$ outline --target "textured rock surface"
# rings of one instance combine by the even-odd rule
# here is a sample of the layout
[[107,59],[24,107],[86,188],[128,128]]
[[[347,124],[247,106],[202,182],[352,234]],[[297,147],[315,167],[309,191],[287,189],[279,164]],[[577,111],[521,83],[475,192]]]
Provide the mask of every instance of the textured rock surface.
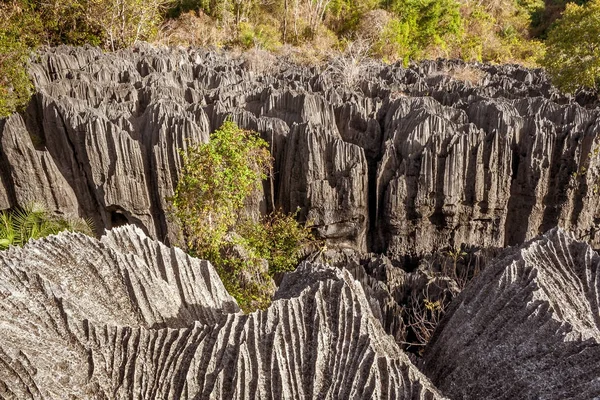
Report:
[[282,207],[316,223],[319,234],[338,246],[386,253],[393,257],[409,254],[419,255],[458,244],[500,247],[519,244],[558,225],[586,238],[595,248],[600,247],[599,221],[599,144],[600,120],[597,108],[585,107],[555,91],[541,71],[509,66],[479,66],[482,78],[478,85],[456,79],[461,63],[427,62],[410,67],[375,65],[364,71],[359,91],[350,90],[329,73],[278,62],[259,74],[242,59],[200,50],[161,50],[144,45],[138,48],[106,54],[92,48],[58,48],[45,51],[31,69],[38,92],[26,113],[0,121],[0,209],[32,201],[46,203],[56,211],[95,218],[99,228],[134,222],[150,235],[164,241],[177,235],[165,216],[166,197],[172,194],[182,162],[176,149],[204,141],[228,114],[243,127],[258,130],[270,142],[276,163],[274,178],[265,187],[265,196],[255,202],[255,212]]
[[494,261],[451,305],[425,352],[423,370],[444,393],[454,399],[591,399],[600,397],[600,256],[584,243],[576,241],[559,229],[555,229]]
[[458,278],[450,278],[448,272],[444,273],[439,264],[447,263],[447,270],[451,268],[452,260],[448,257],[443,259],[441,263],[426,259],[421,260],[418,266],[411,266],[406,263],[394,262],[385,256],[378,254],[359,253],[350,249],[324,251],[318,259],[336,267],[347,269],[356,280],[360,282],[367,295],[378,311],[376,312],[386,332],[394,337],[397,342],[402,348],[412,352],[417,352],[422,349],[423,343],[415,336],[414,331],[418,326],[413,327],[414,320],[418,313],[418,308],[422,308],[426,300],[433,303],[439,301],[442,308],[451,301],[460,291],[462,285],[467,279],[459,279],[463,275],[458,272]]
[[0,252],[0,397],[21,399],[98,398],[174,399],[201,398],[344,398],[436,399],[442,397],[399,349],[392,338],[384,333],[360,285],[347,272],[305,263],[294,273],[284,277],[277,299],[268,310],[246,315],[239,313],[236,302],[226,293],[211,264],[185,256],[179,249],[170,249],[146,236],[138,229],[123,227],[109,232],[100,241],[76,234],[63,234],[31,243],[23,248]]

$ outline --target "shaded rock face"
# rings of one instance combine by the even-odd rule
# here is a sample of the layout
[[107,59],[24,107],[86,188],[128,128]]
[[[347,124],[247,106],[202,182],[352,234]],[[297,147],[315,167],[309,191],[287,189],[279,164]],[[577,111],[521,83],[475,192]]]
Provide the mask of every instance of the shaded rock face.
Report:
[[492,263],[451,305],[425,352],[422,369],[445,394],[454,399],[513,399],[517,398],[570,399],[585,399],[600,398],[600,257],[587,244],[576,241],[559,229],[555,229],[517,249],[511,249]]
[[78,234],[66,233],[30,243],[22,249],[13,248],[0,255],[0,397],[24,399],[95,398],[99,399],[278,398],[341,398],[442,399],[440,394],[384,332],[361,286],[345,271],[306,263],[285,277],[275,300],[268,310],[246,315],[241,314],[234,300],[228,295],[211,265],[148,238],[139,229],[128,226],[112,230],[98,240]]
[[600,236],[596,231],[600,217],[599,204],[598,109],[581,105],[555,91],[541,71],[508,66],[479,66],[483,77],[479,85],[454,79],[451,69],[463,66],[452,62],[425,62],[407,69],[397,65],[366,68],[358,91],[352,91],[326,72],[280,63],[260,74],[248,69],[243,60],[200,50],[163,50],[145,46],[106,55],[97,49],[61,47],[44,51],[30,69],[38,92],[26,112],[0,122],[0,209],[35,201],[48,204],[52,210],[94,218],[99,229],[133,222],[150,235],[166,242],[178,235],[165,213],[182,165],[177,149],[208,140],[209,133],[220,126],[227,115],[244,128],[257,130],[270,144],[275,161],[275,174],[265,186],[264,196],[253,202],[254,213],[281,207],[315,223],[319,235],[338,247],[386,253],[393,257],[407,254],[418,255],[463,243],[474,246],[497,247],[519,244],[559,224],[600,248]]

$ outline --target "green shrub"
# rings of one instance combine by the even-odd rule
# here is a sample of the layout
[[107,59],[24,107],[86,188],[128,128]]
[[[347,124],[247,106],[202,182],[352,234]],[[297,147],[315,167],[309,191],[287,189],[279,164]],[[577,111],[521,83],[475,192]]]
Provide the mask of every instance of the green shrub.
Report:
[[380,2],[376,0],[364,0],[360,1],[350,0],[332,0],[328,8],[327,23],[328,27],[341,37],[350,35],[357,30],[368,13],[378,8]]
[[254,26],[246,22],[243,22],[238,25],[238,43],[245,49],[259,48],[271,51],[275,51],[282,45],[278,38],[279,38],[279,33],[276,27],[272,25],[260,24]]
[[554,83],[560,88],[568,92],[573,92],[582,86],[596,89],[600,89],[600,0],[592,0],[583,6],[572,3],[567,4],[565,12],[548,34],[547,47],[547,55],[540,61],[551,76]]
[[228,121],[212,134],[209,142],[188,148],[183,154],[183,168],[174,196],[170,200],[174,209],[174,214],[182,228],[191,254],[208,260],[214,265],[226,288],[245,312],[268,306],[275,287],[270,275],[292,269],[299,260],[301,249],[310,236],[309,231],[297,223],[293,217],[276,212],[258,222],[247,220],[243,214],[246,199],[254,192],[262,189],[262,181],[270,169],[272,160],[267,148],[267,144],[253,132],[240,129],[235,123]]
[[240,224],[236,230],[240,235],[246,239],[248,247],[254,249],[256,253],[259,257],[268,261],[269,265],[269,272],[272,276],[277,273],[291,271],[295,269],[301,257],[301,252],[305,246],[312,242],[312,236],[310,228],[306,225],[299,224],[293,215],[286,214],[280,211],[276,211],[264,217],[262,221],[258,222],[247,220]]
[[225,235],[233,228],[246,199],[253,191],[260,188],[262,180],[266,177],[271,161],[266,142],[252,132],[240,129],[232,121],[227,121],[211,135],[209,142],[188,148],[183,155],[183,169],[172,201],[175,211],[175,215],[182,224],[188,241],[188,247],[200,255],[213,255],[217,253]]
[[235,233],[230,233],[224,237],[217,254],[212,256],[209,260],[215,267],[228,292],[234,297],[243,311],[250,312],[259,309],[265,309],[270,305],[272,296],[275,290],[275,284],[269,273],[268,263],[249,242],[247,239]]
[[28,2],[23,1],[0,5],[0,18],[4,21],[0,31],[0,118],[5,117],[26,105],[31,95],[33,88],[27,73],[27,67],[30,55],[30,49],[39,43],[40,20],[34,12]]
[[404,64],[407,65],[411,57],[412,49],[412,45],[410,35],[410,28],[408,23],[400,21],[398,18],[392,18],[385,26],[380,35],[374,43],[372,51],[374,55],[380,57],[386,62],[393,62],[397,60],[403,60]]
[[27,66],[29,55],[27,49],[7,39],[0,31],[0,118],[8,116],[26,105],[32,93],[32,86],[27,73]]
[[4,211],[0,212],[0,250],[4,250],[11,246],[22,246],[32,239],[37,239],[64,231],[81,232],[90,235],[93,233],[92,223],[78,218],[60,218],[49,213],[45,208],[34,204],[11,211]]

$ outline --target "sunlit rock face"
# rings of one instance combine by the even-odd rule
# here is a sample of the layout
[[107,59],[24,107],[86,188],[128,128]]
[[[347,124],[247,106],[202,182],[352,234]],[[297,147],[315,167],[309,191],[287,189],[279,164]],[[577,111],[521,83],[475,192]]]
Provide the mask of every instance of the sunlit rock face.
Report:
[[148,237],[139,229],[128,226],[110,231],[99,240],[72,233],[62,233],[0,254],[0,397],[23,399],[122,399],[273,398],[442,399],[441,395],[384,331],[360,284],[345,271],[306,263],[284,278],[276,299],[267,310],[244,315],[226,291],[210,263],[189,257],[177,248],[170,248]]
[[30,69],[37,91],[27,111],[0,122],[0,209],[33,202],[46,203],[52,210],[93,218],[99,230],[133,222],[152,237],[168,243],[178,236],[168,216],[168,200],[176,185],[182,162],[178,149],[206,141],[228,116],[244,128],[256,130],[268,141],[275,161],[275,173],[247,211],[256,214],[282,208],[316,224],[318,234],[333,246],[386,253],[393,257],[407,254],[420,255],[451,245],[494,246],[518,245],[559,224],[599,248],[599,177],[598,110],[560,94],[551,86],[542,71],[510,66],[475,65],[477,83],[456,72],[465,66],[455,61],[426,62],[409,67],[373,64],[363,70],[358,87],[346,87],[340,75],[279,61],[257,72],[243,58],[202,50],[170,50],[144,46],[108,54],[94,48],[61,47],[43,51]]
[[577,241],[560,229],[555,229],[517,248],[511,249],[495,260],[454,300],[425,351],[422,369],[440,390],[452,399],[506,399],[510,398],[563,399],[595,399],[600,397],[600,257],[585,243]]

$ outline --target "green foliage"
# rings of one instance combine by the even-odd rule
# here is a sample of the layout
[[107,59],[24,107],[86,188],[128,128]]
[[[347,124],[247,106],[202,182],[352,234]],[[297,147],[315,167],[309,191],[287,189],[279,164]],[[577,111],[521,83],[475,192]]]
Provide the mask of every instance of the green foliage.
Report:
[[392,18],[387,23],[373,45],[372,52],[375,56],[381,57],[385,61],[392,62],[398,59],[402,59],[406,65],[409,62],[412,50],[409,24],[401,21],[397,18]]
[[32,85],[27,74],[28,50],[18,43],[0,33],[0,118],[8,116],[18,109],[25,106],[32,92]]
[[[25,106],[32,92],[32,86],[27,73],[27,66],[30,54],[30,48],[36,45],[38,41],[35,32],[39,26],[39,21],[31,12],[31,6],[26,2],[0,5],[0,17],[3,21],[3,25],[0,29],[0,118],[8,116],[16,110]],[[24,31],[23,26],[28,26],[32,30]]]
[[435,46],[445,51],[450,43],[462,35],[462,21],[459,3],[454,0],[395,0],[388,7],[398,16],[400,23],[397,27],[403,31],[403,45],[407,52],[404,58],[419,59],[427,55],[427,50]]
[[253,191],[259,188],[268,171],[271,161],[266,142],[251,132],[240,129],[232,121],[227,121],[212,134],[209,143],[191,147],[183,155],[184,168],[172,201],[175,211],[175,215],[183,225],[188,241],[188,246],[200,255],[214,255],[219,249],[225,235],[232,229],[247,198]]
[[298,223],[295,218],[296,215],[288,215],[278,210],[263,218],[262,222],[245,221],[236,228],[237,232],[246,239],[248,246],[253,249],[259,257],[268,261],[269,265],[269,273],[272,275],[276,273],[291,271],[296,267],[300,259],[302,249],[312,241],[312,235],[309,227]]
[[64,231],[81,232],[90,235],[93,233],[92,223],[81,219],[74,219],[60,218],[52,215],[44,208],[34,204],[12,211],[4,211],[0,212],[0,250],[4,250],[11,246],[22,246],[32,239],[37,239]]
[[328,16],[327,21],[328,27],[341,36],[345,36],[356,31],[365,15],[370,11],[377,9],[380,4],[379,0],[332,0],[328,10]]
[[244,49],[251,49],[256,47],[272,51],[276,50],[281,46],[281,42],[278,40],[279,34],[277,30],[273,25],[261,24],[254,26],[245,22],[243,22],[238,25],[239,32],[238,37],[239,42]]
[[103,36],[100,26],[95,23],[96,19],[89,18],[96,12],[93,8],[93,2],[88,0],[47,0],[43,1],[35,0],[30,2],[33,6],[30,14],[39,20],[40,24],[37,29],[37,33],[41,43],[52,45],[66,44],[77,45],[89,44],[100,45]]
[[243,310],[250,311],[268,306],[274,286],[270,274],[293,269],[298,261],[302,247],[310,238],[310,231],[297,223],[293,216],[287,216],[280,212],[274,213],[258,222],[246,219],[242,214],[247,198],[254,192],[261,189],[263,180],[270,169],[271,159],[266,143],[253,132],[240,129],[234,122],[228,121],[212,134],[209,142],[188,148],[183,154],[183,170],[174,195],[170,200],[174,209],[174,214],[184,230],[189,250],[193,255],[207,259],[214,265],[229,293],[236,298]]
[[243,311],[250,312],[260,309],[266,309],[270,304],[272,295],[274,291],[274,283],[269,274],[266,260],[260,256],[247,239],[236,234],[228,234],[220,244],[219,253],[206,257],[214,265],[227,290],[236,300]]
[[568,92],[573,92],[582,86],[596,89],[600,89],[600,0],[592,0],[583,6],[572,3],[568,4],[562,18],[558,20],[549,33],[547,43],[547,55],[542,60],[542,64],[551,75],[554,83],[560,88]]

